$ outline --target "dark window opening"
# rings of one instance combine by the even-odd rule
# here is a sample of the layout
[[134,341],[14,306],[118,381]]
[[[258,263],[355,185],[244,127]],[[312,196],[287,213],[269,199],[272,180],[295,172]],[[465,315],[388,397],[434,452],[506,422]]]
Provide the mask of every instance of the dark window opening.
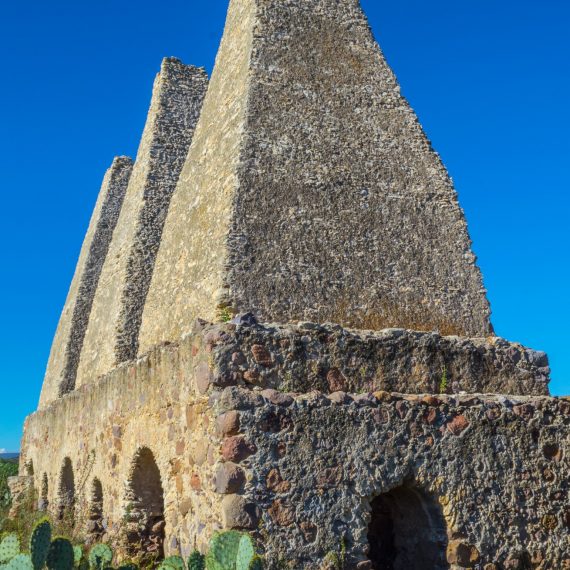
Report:
[[47,511],[49,506],[48,496],[49,488],[48,478],[47,473],[44,472],[42,477],[40,493],[38,504],[38,511]]
[[160,473],[152,453],[148,448],[143,448],[137,454],[135,458],[126,497],[127,540],[129,553],[133,556],[140,554],[142,564],[161,559],[164,555],[163,545],[165,536],[164,531],[165,524],[164,513],[164,496]]
[[58,497],[59,501],[58,513],[57,513],[59,521],[65,521],[70,527],[74,527],[75,512],[75,486],[73,469],[71,461],[69,458],[65,458],[61,471],[59,486],[59,493]]
[[403,486],[378,497],[372,503],[372,516],[368,531],[369,557],[372,562],[374,570],[439,570],[450,569],[446,559],[447,539],[447,529],[440,505],[434,498],[411,486]]
[[101,541],[105,532],[103,516],[103,490],[102,485],[99,479],[96,478],[93,480],[89,508],[87,533],[94,543]]

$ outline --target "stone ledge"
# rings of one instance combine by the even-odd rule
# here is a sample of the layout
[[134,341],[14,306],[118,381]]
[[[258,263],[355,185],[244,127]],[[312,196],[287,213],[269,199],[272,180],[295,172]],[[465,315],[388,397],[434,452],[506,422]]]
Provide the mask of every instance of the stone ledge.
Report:
[[257,324],[244,325],[226,324],[216,325],[201,323],[199,328],[216,365],[213,382],[219,386],[238,385],[258,386],[294,392],[308,392],[315,389],[328,393],[337,391],[358,392],[371,392],[379,390],[413,393],[501,393],[526,395],[547,395],[550,370],[547,355],[497,337],[479,338],[446,337],[433,332],[423,332],[395,329],[376,331],[351,330],[332,324],[301,323],[297,325]]

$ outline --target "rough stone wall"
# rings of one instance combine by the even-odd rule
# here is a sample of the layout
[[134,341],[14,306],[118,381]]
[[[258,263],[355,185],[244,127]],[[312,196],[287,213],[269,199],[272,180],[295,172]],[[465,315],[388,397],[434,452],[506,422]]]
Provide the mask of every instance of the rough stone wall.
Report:
[[105,261],[115,226],[117,222],[132,169],[132,160],[127,157],[119,157],[114,159],[113,163],[105,176],[82,248],[76,269],[53,342],[40,398],[40,408],[45,406],[73,386],[91,308],[103,265]]
[[139,339],[139,353],[143,353],[162,341],[176,341],[187,331],[196,316],[212,321],[216,320],[217,308],[223,293],[221,289],[227,256],[225,243],[230,221],[231,202],[238,184],[237,167],[244,128],[250,71],[249,67],[255,9],[255,0],[231,1],[224,34],[193,141],[170,207],[150,289],[147,297]]
[[165,549],[167,554],[183,552],[187,557],[195,544],[204,549],[213,532],[221,527],[221,496],[212,489],[211,482],[219,456],[220,442],[208,403],[208,398],[196,391],[193,371],[210,356],[201,337],[188,337],[175,347],[162,347],[134,363],[122,365],[95,382],[82,386],[29,417],[26,422],[22,447],[22,465],[32,459],[34,466],[34,485],[37,490],[45,489],[43,474],[47,474],[47,492],[41,492],[54,517],[58,512],[61,500],[59,493],[61,468],[66,457],[71,459],[75,484],[75,509],[78,532],[86,531],[89,523],[93,483],[97,478],[101,484],[105,539],[124,547],[119,537],[124,530],[128,501],[127,486],[132,474],[133,460],[141,449],[148,448],[153,454],[160,473],[164,492],[166,531]]
[[[260,393],[229,387],[220,395],[216,405],[218,414],[236,414],[240,432],[226,438],[221,447],[226,471],[241,470],[245,486],[227,496],[224,503],[234,502],[233,518],[226,521],[229,525],[248,526],[259,536],[271,568],[281,567],[315,569],[330,551],[341,555],[341,544],[346,545],[346,568],[371,568],[367,559],[371,502],[378,496],[398,488],[411,489],[433,499],[441,510],[447,533],[439,545],[444,563],[436,568],[509,569],[535,568],[558,570],[570,567],[570,511],[568,471],[570,467],[570,402],[548,398],[511,398],[474,395],[460,396],[409,396],[385,393],[350,395],[340,391],[327,397],[318,392],[293,397],[270,389]],[[421,557],[421,544],[409,565],[396,564],[394,568],[415,570],[436,569]],[[418,526],[420,512],[415,512],[416,519],[408,521],[408,541],[424,530]],[[394,531],[406,528],[396,519]],[[402,536],[398,547],[401,553],[406,548]]]
[[199,370],[198,377],[206,386],[208,382],[221,387],[232,385],[246,385],[292,392],[306,392],[317,390],[327,393],[341,390],[351,392],[395,391],[406,393],[499,393],[529,395],[547,395],[550,370],[546,354],[495,337],[472,339],[397,329],[378,331],[360,331],[344,329],[338,325],[320,325],[306,322],[297,326],[256,324],[241,327],[234,324],[201,324],[203,332],[212,344],[211,367]]
[[136,355],[139,324],[148,286],[154,267],[154,262],[170,200],[191,142],[207,85],[207,77],[202,69],[185,65],[174,59],[165,59],[154,87],[151,106],[121,213],[101,276],[93,304],[76,378],[76,386],[81,385],[112,369],[115,364],[122,362]]
[[[274,329],[272,340],[266,327],[206,326],[198,322],[193,333],[175,344],[157,347],[147,355],[71,392],[28,418],[22,448],[22,465],[34,463],[34,485],[53,513],[58,513],[61,470],[66,458],[72,459],[76,516],[81,528],[88,523],[94,479],[101,482],[104,537],[120,546],[129,504],[128,490],[135,456],[145,447],[152,452],[160,473],[165,501],[165,552],[187,555],[194,544],[203,549],[216,529],[243,527],[254,531],[271,567],[318,568],[325,557],[345,544],[348,568],[367,569],[367,536],[372,500],[399,487],[430,497],[444,524],[437,543],[445,568],[501,569],[532,568],[559,570],[570,563],[568,482],[570,419],[570,402],[542,396],[498,396],[471,394],[408,395],[366,390],[356,395],[339,390],[324,394],[305,381],[306,394],[289,393],[242,382],[240,386],[221,386],[233,364],[254,358],[258,365],[268,365],[267,353],[284,378],[282,359],[301,362],[311,354],[324,364],[340,345],[360,363],[367,345],[370,357],[385,342],[394,343],[394,336],[373,335],[371,342],[351,332],[326,338],[322,329]],[[359,386],[357,371],[341,363],[350,390]],[[29,479],[23,478],[20,487],[29,489]],[[523,360],[533,353],[518,349]],[[414,350],[424,350],[420,342]]]
[[[287,322],[296,320],[331,321],[358,328],[382,328],[393,326],[471,336],[490,334],[489,307],[453,184],[421,128],[384,59],[356,0],[232,0],[225,34],[199,130],[210,128],[212,113],[220,117],[201,145],[193,145],[169,212],[141,327],[141,351],[163,340],[177,340],[195,316],[210,319],[220,305],[238,313],[251,310],[265,321]],[[225,134],[227,144],[220,149],[213,143]],[[228,104],[211,110],[221,100]]]

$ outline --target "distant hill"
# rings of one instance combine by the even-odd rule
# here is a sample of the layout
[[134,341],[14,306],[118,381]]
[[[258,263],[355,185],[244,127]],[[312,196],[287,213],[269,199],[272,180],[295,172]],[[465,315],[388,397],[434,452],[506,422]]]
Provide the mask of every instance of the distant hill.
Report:
[[12,461],[16,460],[16,462],[19,458],[19,453],[4,453],[0,454],[0,459],[3,459],[8,461]]

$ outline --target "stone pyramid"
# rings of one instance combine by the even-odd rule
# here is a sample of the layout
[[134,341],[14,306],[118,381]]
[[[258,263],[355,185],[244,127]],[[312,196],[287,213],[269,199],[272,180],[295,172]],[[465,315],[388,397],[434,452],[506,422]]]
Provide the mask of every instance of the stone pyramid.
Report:
[[252,310],[262,321],[331,321],[359,328],[401,327],[483,337],[490,332],[489,306],[471,247],[464,216],[448,173],[428,141],[375,40],[357,0],[325,0],[269,2],[258,0],[231,0],[225,32],[196,133],[172,200],[142,320],[139,353],[159,342],[178,339],[197,316],[211,321],[221,316]]
[[167,58],[156,81],[149,115],[135,163],[121,156],[106,175],[53,345],[39,409],[25,420],[19,477],[10,478],[14,512],[36,495],[39,508],[73,523],[89,542],[104,540],[117,547],[117,562],[147,553],[188,557],[195,547],[204,553],[212,536],[221,529],[248,530],[269,569],[329,570],[333,568],[416,570],[537,568],[557,570],[570,567],[568,472],[570,468],[570,401],[549,396],[548,355],[493,336],[485,294],[452,182],[399,90],[356,0],[231,0],[225,34],[209,86],[204,71]]

